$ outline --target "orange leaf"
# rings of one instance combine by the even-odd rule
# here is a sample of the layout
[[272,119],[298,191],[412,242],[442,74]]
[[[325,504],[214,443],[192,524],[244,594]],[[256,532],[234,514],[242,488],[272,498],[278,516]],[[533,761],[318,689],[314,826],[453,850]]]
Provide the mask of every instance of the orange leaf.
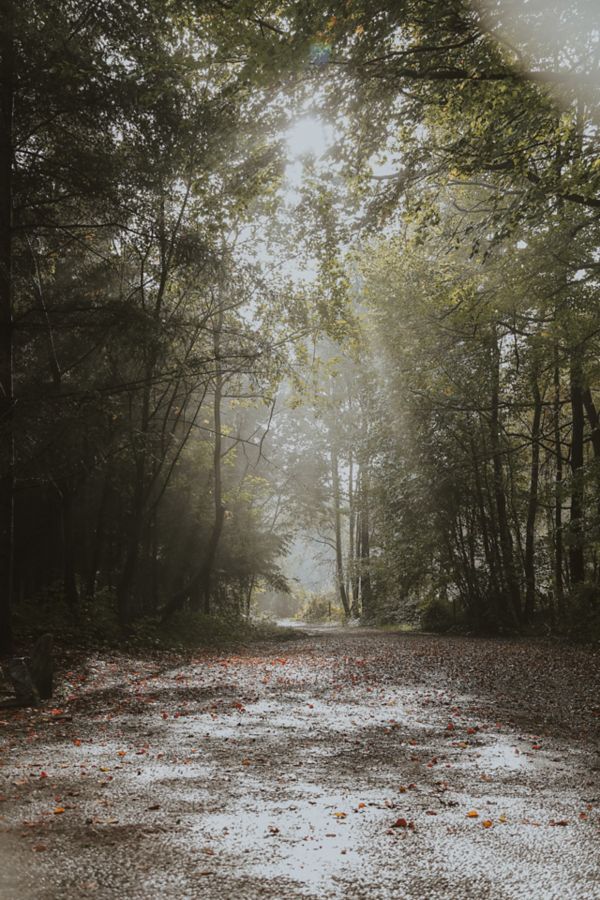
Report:
[[494,825],[493,824],[492,820],[485,820],[482,822],[482,826],[487,829],[492,827]]
[[477,818],[479,817],[479,813],[475,810],[470,810],[466,815],[466,817],[471,818]]

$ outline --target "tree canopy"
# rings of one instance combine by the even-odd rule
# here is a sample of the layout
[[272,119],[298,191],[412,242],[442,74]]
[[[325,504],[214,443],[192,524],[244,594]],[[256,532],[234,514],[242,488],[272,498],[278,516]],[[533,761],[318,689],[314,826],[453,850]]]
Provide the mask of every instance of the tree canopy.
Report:
[[[2,4],[0,36],[0,632],[3,650],[11,647],[13,623],[58,612],[99,623],[110,613],[126,631],[148,619],[167,627],[173,616],[248,616],[259,592],[294,590],[285,556],[298,536],[322,548],[342,615],[367,621],[422,621],[496,631],[542,627],[583,633],[600,626],[599,220],[600,198],[598,39],[585,0],[518,6],[503,2],[288,2],[126,0],[104,3],[7,0]],[[298,155],[289,144],[295,127],[326,129],[325,145]],[[554,34],[544,24],[552,15],[560,26]]]

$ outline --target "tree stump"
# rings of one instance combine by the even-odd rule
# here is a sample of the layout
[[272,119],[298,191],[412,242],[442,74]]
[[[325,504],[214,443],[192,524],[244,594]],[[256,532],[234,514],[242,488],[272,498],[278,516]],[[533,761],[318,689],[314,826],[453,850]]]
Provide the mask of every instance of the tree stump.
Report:
[[54,671],[53,650],[53,637],[49,634],[44,634],[38,640],[34,646],[29,663],[28,663],[32,681],[40,699],[51,699],[53,692],[53,675]]
[[51,699],[53,691],[53,677],[54,665],[52,652],[53,646],[53,640],[51,634],[43,634],[34,645],[31,657],[15,657],[7,663],[5,671],[11,683],[16,696],[0,702],[0,708],[13,708],[39,705],[40,699]]

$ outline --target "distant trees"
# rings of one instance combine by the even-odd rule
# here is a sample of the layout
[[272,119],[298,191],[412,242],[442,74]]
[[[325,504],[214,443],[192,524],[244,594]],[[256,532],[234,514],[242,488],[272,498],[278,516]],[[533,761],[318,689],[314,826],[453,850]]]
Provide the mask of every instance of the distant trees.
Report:
[[461,245],[448,247],[468,207],[476,218],[482,195],[464,188],[456,205],[441,207],[438,224],[424,238],[408,231],[402,239],[369,250],[364,269],[366,294],[371,304],[372,339],[388,361],[387,371],[380,371],[380,390],[387,391],[396,414],[393,420],[380,419],[378,429],[384,451],[378,455],[377,474],[386,491],[380,495],[380,540],[401,597],[454,597],[474,624],[489,628],[519,628],[541,618],[564,627],[566,617],[587,604],[591,615],[596,604],[596,558],[598,550],[598,485],[595,449],[597,313],[594,309],[595,276],[584,275],[588,252],[583,241],[575,247],[571,234],[583,234],[572,221],[522,227],[503,240],[490,242],[484,264]]
[[577,3],[561,9],[565,46],[551,46],[545,32],[535,35],[535,13],[524,8],[509,24],[500,3],[489,17],[468,1],[435,4],[418,2],[403,5],[360,3],[322,8],[321,92],[342,136],[334,157],[353,189],[355,236],[361,258],[355,301],[360,314],[367,308],[361,364],[375,385],[367,413],[371,433],[370,504],[371,575],[377,615],[433,600],[448,605],[479,628],[521,628],[540,620],[562,628],[599,621],[598,581],[597,372],[598,294],[597,265],[599,188],[597,99],[593,39],[580,24],[585,20]]

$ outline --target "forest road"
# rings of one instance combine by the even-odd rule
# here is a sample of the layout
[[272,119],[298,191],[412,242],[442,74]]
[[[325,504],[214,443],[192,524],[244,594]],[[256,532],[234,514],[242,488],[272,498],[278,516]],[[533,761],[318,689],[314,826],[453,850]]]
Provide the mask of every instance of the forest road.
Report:
[[183,900],[197,898],[410,898],[567,900],[600,898],[600,774],[598,760],[600,673],[598,652],[548,643],[329,629],[283,643],[258,645],[230,654],[128,656],[99,654],[63,674],[55,708],[3,714],[0,757],[0,896],[5,900],[57,900],[90,897],[99,900]]

